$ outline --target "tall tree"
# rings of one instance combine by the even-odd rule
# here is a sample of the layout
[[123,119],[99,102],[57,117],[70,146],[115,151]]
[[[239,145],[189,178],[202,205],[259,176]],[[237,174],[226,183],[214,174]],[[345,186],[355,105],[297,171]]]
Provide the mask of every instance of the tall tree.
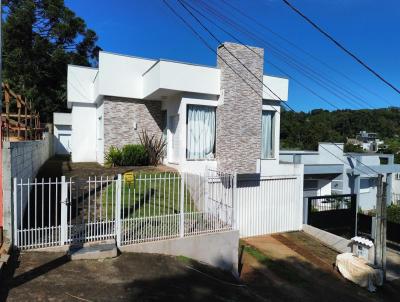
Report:
[[67,64],[75,64],[89,66],[96,64],[99,47],[96,44],[98,35],[92,30],[88,29],[83,19],[77,17],[73,11],[66,7],[63,0],[5,0],[4,4],[3,43],[3,79],[10,84],[13,89],[29,98],[36,110],[40,112],[42,121],[47,122],[52,121],[52,112],[57,111],[66,111]]

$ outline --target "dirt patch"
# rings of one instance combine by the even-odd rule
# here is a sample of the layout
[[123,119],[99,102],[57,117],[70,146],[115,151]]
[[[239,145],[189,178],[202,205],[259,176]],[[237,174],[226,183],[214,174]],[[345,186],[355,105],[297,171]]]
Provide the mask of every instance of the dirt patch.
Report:
[[325,262],[319,257],[310,252],[309,248],[306,248],[296,243],[298,242],[288,238],[281,234],[275,234],[277,235],[272,235],[272,237],[280,242],[300,255],[305,258],[316,266],[322,268],[320,269],[330,270],[334,269],[335,263],[335,262],[329,264]]
[[400,289],[400,280],[393,282],[388,282],[374,294],[367,291],[344,279],[331,265],[336,257],[337,253],[311,237],[301,232],[293,232],[270,236],[266,236],[244,239],[243,244],[248,245],[244,252],[243,260],[242,279],[254,292],[273,301],[375,301],[384,301],[397,300]]
[[3,279],[0,291],[2,298],[8,301],[261,301],[248,292],[247,288],[238,284],[231,275],[222,271],[196,262],[186,258],[146,254],[133,254],[125,253],[116,258],[101,261],[93,260],[69,261],[65,254],[53,253],[24,252],[15,259],[14,268],[9,270],[8,278]]

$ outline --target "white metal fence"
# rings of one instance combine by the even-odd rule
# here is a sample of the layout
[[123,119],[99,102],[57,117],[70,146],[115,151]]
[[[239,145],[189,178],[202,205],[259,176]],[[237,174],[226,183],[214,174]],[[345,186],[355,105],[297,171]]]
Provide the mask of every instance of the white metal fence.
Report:
[[237,181],[237,188],[235,191],[235,209],[236,225],[240,232],[241,237],[255,236],[273,233],[299,230],[302,228],[303,210],[303,188],[301,176],[290,176],[260,177],[256,175],[239,175]]
[[209,170],[205,175],[185,173],[144,173],[137,175],[132,179],[122,179],[121,174],[116,178],[96,177],[83,181],[61,178],[61,180],[55,179],[27,181],[14,179],[14,241],[17,246],[24,249],[47,247],[112,238],[116,238],[117,244],[122,245],[222,231],[232,229],[233,221],[233,203],[234,175]]

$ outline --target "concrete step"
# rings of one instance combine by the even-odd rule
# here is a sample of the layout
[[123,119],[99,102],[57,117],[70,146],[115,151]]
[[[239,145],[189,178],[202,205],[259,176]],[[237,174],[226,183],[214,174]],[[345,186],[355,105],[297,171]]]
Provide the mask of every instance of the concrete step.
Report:
[[106,241],[102,241],[86,243],[82,245],[72,245],[69,250],[68,254],[71,260],[91,260],[98,259],[113,258],[118,256],[118,252],[115,240],[108,240]]

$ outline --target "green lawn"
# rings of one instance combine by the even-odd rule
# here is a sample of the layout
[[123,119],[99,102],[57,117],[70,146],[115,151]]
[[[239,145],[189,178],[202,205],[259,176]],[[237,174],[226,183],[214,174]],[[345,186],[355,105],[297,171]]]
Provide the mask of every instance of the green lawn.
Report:
[[[179,173],[142,172],[135,172],[133,182],[122,182],[122,196],[121,205],[122,217],[127,218],[134,218],[167,215],[177,214],[180,210],[181,179]],[[112,201],[111,195],[115,195],[115,186],[110,185],[103,189],[101,200],[102,200],[103,210],[107,212],[108,217],[113,217],[115,208],[115,197]],[[196,211],[195,206],[190,194],[189,190],[185,187],[185,198],[184,209],[186,213]]]

